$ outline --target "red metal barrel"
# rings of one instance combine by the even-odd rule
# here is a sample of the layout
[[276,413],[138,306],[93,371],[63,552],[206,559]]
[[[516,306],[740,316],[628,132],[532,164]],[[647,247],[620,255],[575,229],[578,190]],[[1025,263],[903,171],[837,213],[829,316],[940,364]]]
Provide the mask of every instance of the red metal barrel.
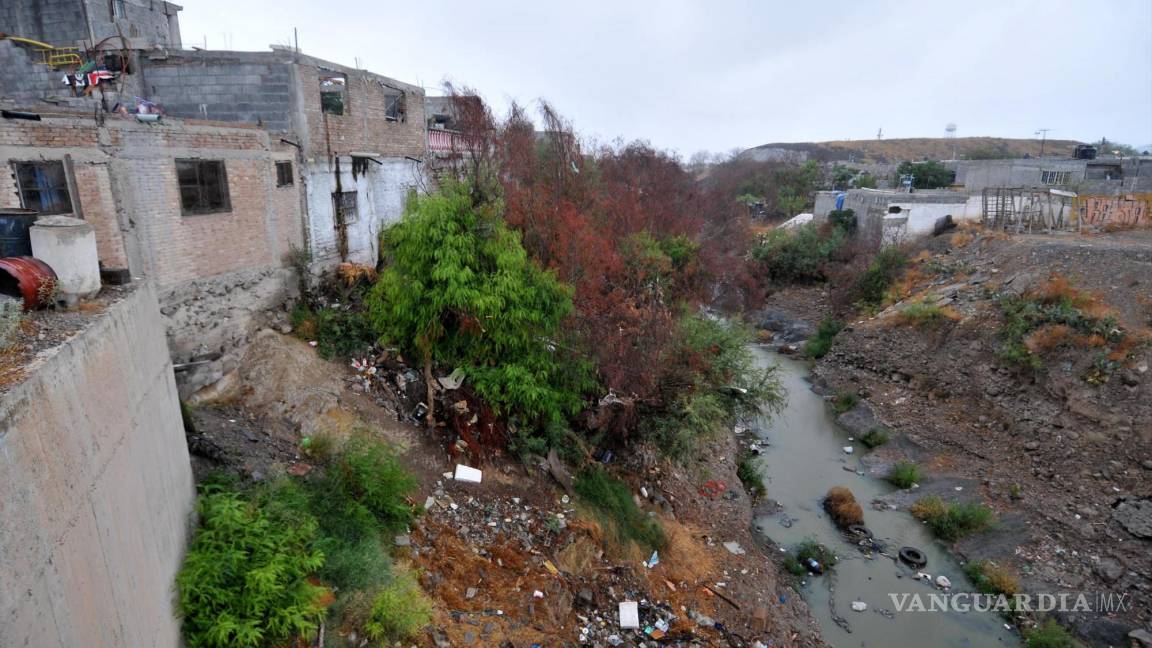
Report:
[[0,293],[23,298],[23,307],[25,311],[41,308],[50,304],[55,291],[57,276],[53,269],[41,260],[28,256],[0,258]]

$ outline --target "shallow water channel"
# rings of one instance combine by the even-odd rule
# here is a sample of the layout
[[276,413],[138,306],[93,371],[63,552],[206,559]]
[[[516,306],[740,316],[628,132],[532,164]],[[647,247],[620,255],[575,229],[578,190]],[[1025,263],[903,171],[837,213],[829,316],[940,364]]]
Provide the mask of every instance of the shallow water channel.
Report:
[[[919,522],[903,511],[873,510],[871,501],[893,491],[894,487],[879,479],[846,471],[859,469],[859,455],[867,450],[862,444],[848,441],[849,434],[837,426],[823,399],[809,389],[807,365],[760,347],[753,349],[759,363],[779,365],[778,375],[787,392],[787,406],[770,420],[760,421],[760,434],[770,442],[758,461],[769,498],[781,504],[781,511],[755,519],[756,528],[778,545],[790,548],[810,538],[833,550],[840,559],[830,574],[806,577],[800,590],[820,624],[825,641],[838,648],[908,646],[1019,646],[1019,640],[996,612],[935,612],[899,611],[889,594],[920,594],[927,608],[929,594],[941,593],[932,583],[916,580],[916,571],[877,553],[870,560],[839,532],[821,507],[821,499],[831,485],[849,486],[864,509],[865,524],[894,556],[902,545],[920,549],[929,561],[921,571],[935,577],[945,575],[952,583],[951,592],[974,592],[959,565]],[[868,604],[862,613],[852,609],[854,600]],[[842,450],[848,445],[855,447],[852,456]],[[850,628],[850,632],[837,622],[837,617]]]

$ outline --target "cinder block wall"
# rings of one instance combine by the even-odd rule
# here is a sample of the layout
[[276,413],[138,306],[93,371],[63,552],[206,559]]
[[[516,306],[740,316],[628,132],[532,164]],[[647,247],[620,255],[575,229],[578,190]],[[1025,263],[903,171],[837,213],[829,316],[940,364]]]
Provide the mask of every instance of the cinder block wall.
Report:
[[194,505],[194,487],[173,377],[154,289],[145,283],[97,316],[88,328],[28,368],[28,378],[0,398],[0,566],[0,646],[72,647],[77,646],[180,646],[179,623],[175,615],[173,579],[181,563]]

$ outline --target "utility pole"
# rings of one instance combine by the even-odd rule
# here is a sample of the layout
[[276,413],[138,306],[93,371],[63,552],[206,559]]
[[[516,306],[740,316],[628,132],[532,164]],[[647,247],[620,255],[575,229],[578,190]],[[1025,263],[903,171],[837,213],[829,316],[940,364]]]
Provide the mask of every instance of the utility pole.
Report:
[[1040,158],[1044,157],[1045,146],[1046,140],[1046,133],[1053,129],[1045,128],[1040,128],[1034,133],[1037,135],[1041,135],[1042,139]]

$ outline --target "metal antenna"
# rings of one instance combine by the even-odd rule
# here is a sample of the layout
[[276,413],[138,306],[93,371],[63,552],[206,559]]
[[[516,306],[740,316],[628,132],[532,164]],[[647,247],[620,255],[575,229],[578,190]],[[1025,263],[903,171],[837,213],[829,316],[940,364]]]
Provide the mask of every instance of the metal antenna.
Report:
[[1038,128],[1035,133],[1037,135],[1041,135],[1042,139],[1041,149],[1040,154],[1040,158],[1044,157],[1045,146],[1046,140],[1046,133],[1054,129],[1046,128]]

